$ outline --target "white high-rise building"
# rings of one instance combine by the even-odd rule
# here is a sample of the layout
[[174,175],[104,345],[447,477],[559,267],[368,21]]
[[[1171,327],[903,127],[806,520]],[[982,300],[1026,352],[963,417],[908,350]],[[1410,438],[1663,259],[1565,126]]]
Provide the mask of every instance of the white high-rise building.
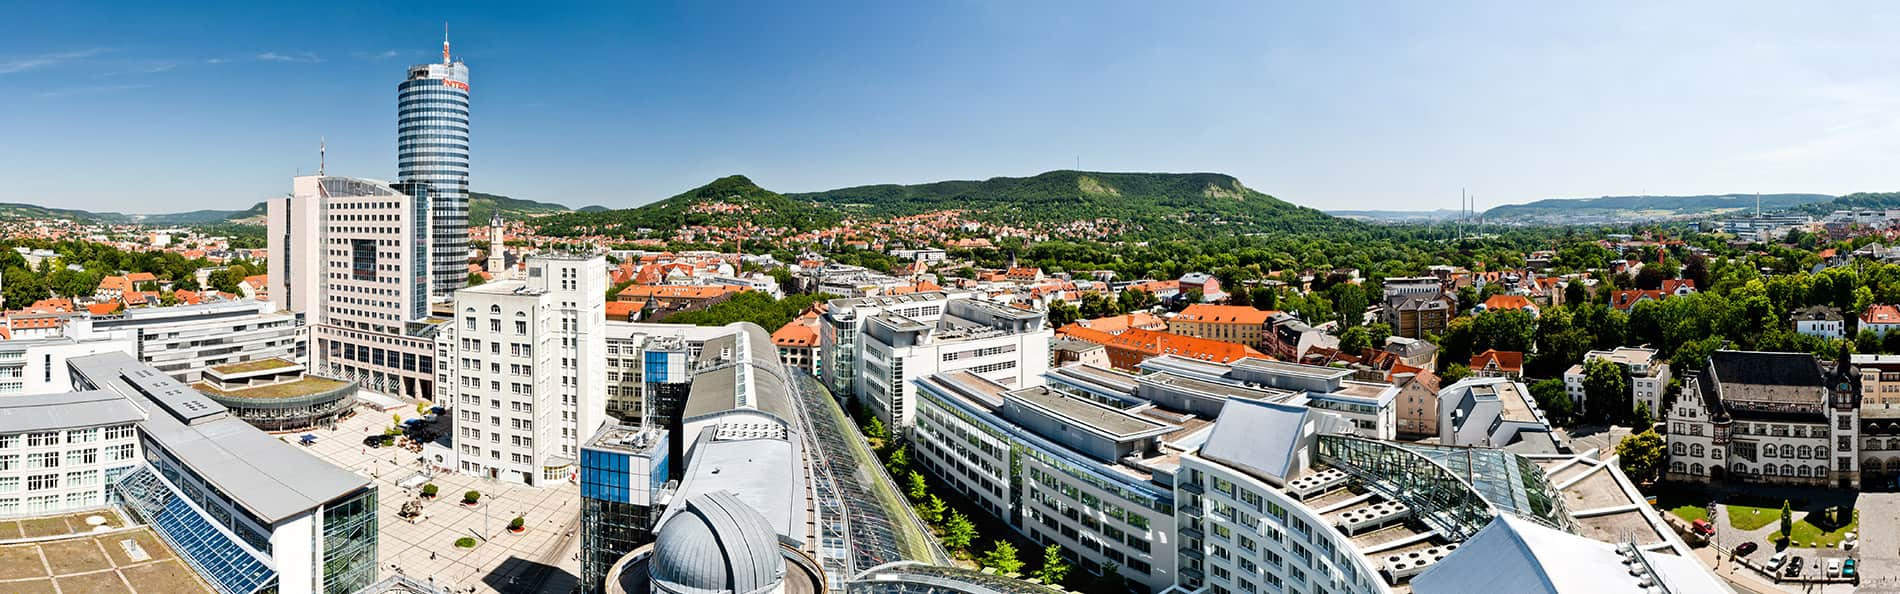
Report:
[[434,393],[434,324],[429,318],[430,193],[427,185],[319,175],[294,177],[292,196],[268,203],[269,249],[273,266],[270,291],[273,301],[295,313],[303,313],[314,328],[313,369],[323,375],[352,380],[373,392],[426,399]]
[[544,255],[529,261],[526,279],[495,281],[455,292],[455,331],[444,352],[453,357],[445,362],[455,366],[455,466],[466,473],[528,485],[542,485],[568,479],[576,471],[580,445],[595,434],[606,419],[606,373],[605,293],[608,288],[605,259],[599,255],[574,256]]

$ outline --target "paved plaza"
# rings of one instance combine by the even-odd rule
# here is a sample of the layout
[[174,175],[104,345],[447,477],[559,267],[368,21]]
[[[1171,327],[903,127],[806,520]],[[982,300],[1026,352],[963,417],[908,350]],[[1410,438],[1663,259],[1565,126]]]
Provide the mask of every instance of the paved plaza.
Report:
[[[398,516],[404,502],[417,498],[420,488],[412,479],[424,470],[418,454],[397,447],[365,448],[363,437],[381,432],[392,425],[390,414],[359,407],[356,415],[339,423],[337,430],[313,430],[317,442],[303,447],[333,464],[372,478],[379,484],[380,579],[397,571],[418,581],[429,581],[459,592],[568,592],[577,586],[580,501],[578,486],[566,482],[555,487],[533,488],[449,472],[437,473],[427,480],[440,488],[437,498],[423,503],[422,516],[413,522]],[[481,503],[472,509],[459,504],[463,494],[470,489],[481,492]],[[518,534],[507,531],[507,522],[518,515],[525,518],[526,531]],[[457,548],[453,543],[460,537],[473,537],[481,543],[472,549]],[[298,444],[298,434],[282,436],[289,443]],[[409,409],[402,416],[415,416]]]

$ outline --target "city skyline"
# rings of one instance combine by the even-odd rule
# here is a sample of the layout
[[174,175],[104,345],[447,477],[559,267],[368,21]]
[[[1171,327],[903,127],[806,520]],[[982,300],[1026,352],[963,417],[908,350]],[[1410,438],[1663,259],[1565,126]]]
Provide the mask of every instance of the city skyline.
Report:
[[[315,169],[317,138],[327,138],[331,173],[396,180],[386,89],[394,67],[431,61],[445,20],[461,54],[483,70],[473,190],[565,204],[631,208],[736,172],[778,191],[1025,175],[1055,169],[1222,172],[1290,202],[1328,208],[1452,208],[1460,187],[1472,188],[1481,208],[1548,197],[1745,192],[1848,192],[1892,189],[1884,174],[1900,81],[1886,66],[1900,58],[1878,38],[1897,15],[1879,4],[1812,15],[1759,6],[1683,7],[1587,6],[1555,12],[1500,5],[1461,7],[1359,6],[1347,10],[1237,5],[1166,15],[1123,3],[1081,13],[1063,5],[757,6],[733,15],[702,7],[434,10],[366,5],[318,10],[263,5],[143,14],[119,5],[24,7],[18,17],[41,25],[0,42],[0,122],[13,141],[0,148],[0,200],[127,212],[240,209],[281,193],[281,177]],[[221,27],[228,35],[177,36],[194,27]]]

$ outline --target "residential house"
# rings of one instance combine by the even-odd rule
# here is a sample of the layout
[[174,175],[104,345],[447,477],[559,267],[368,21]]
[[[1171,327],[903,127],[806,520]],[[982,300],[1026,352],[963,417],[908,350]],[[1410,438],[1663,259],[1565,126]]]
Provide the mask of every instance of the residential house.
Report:
[[1823,305],[1815,305],[1793,311],[1791,315],[1796,333],[1828,339],[1840,339],[1845,337],[1844,318],[1838,309]]
[[1871,305],[1860,317],[1859,329],[1863,331],[1871,331],[1875,334],[1884,338],[1887,332],[1900,328],[1900,309],[1892,305]]
[[1522,377],[1524,353],[1517,351],[1501,351],[1493,349],[1489,349],[1471,358],[1469,367],[1473,375],[1479,377],[1496,377],[1518,379]]

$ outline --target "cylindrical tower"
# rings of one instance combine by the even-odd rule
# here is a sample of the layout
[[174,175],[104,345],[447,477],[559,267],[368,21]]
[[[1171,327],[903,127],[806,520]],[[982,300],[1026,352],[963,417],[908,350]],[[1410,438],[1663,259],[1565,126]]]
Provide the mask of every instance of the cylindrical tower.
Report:
[[398,176],[402,181],[430,183],[433,201],[430,248],[431,294],[444,297],[465,284],[467,276],[468,242],[469,102],[468,69],[462,61],[450,59],[448,41],[444,39],[443,62],[411,66],[405,81],[398,86]]

